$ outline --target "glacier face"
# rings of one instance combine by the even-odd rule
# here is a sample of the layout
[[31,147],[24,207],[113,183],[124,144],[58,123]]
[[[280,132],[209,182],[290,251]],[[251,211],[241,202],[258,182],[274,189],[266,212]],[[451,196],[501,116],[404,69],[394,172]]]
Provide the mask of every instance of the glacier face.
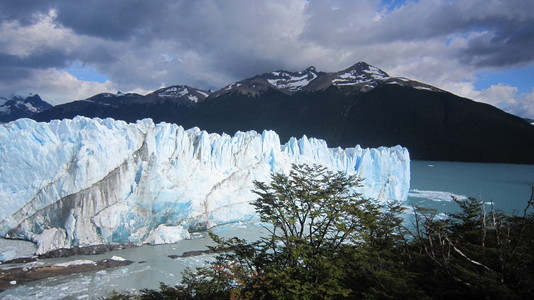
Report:
[[166,243],[189,237],[188,230],[253,218],[255,209],[248,203],[256,198],[252,192],[254,180],[269,181],[271,172],[288,172],[292,163],[321,164],[335,171],[344,171],[350,174],[358,174],[364,179],[362,191],[364,196],[381,200],[405,201],[409,190],[410,163],[408,150],[399,146],[391,148],[363,149],[358,146],[347,149],[329,149],[324,141],[312,138],[291,139],[283,146],[274,131],[254,132],[237,132],[234,136],[210,134],[197,128],[185,130],[180,126],[166,123],[154,124],[149,118],[131,124],[110,119],[76,117],[72,120],[56,120],[42,124],[26,118],[0,125],[0,236],[32,240],[37,244],[39,254],[58,248],[113,243]]

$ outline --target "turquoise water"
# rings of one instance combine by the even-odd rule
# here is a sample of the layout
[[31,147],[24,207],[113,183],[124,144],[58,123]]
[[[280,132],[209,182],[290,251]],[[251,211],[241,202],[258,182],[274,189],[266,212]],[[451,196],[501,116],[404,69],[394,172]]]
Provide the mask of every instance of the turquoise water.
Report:
[[[199,237],[192,240],[186,240],[170,245],[148,246],[116,251],[96,256],[79,256],[50,260],[54,262],[70,261],[78,259],[88,259],[95,260],[109,258],[116,255],[136,262],[131,266],[46,279],[15,287],[0,294],[1,299],[96,299],[106,295],[113,290],[127,290],[145,288],[157,288],[160,281],[173,285],[180,281],[180,272],[187,267],[193,268],[201,265],[212,256],[204,255],[196,257],[170,259],[168,255],[178,255],[185,251],[202,249],[211,241],[205,237]],[[437,209],[441,212],[451,211],[458,208],[451,198],[452,194],[460,198],[475,197],[485,202],[494,202],[496,208],[510,213],[514,211],[522,212],[531,194],[531,186],[534,182],[534,165],[487,164],[421,161],[414,161],[411,165],[411,193],[405,204],[409,207],[414,205]],[[217,229],[217,233],[227,237],[236,235],[250,240],[259,236],[262,228],[259,224],[252,222],[240,224],[233,224]]]
[[473,197],[485,202],[494,202],[495,208],[509,213],[522,212],[531,196],[531,187],[534,183],[534,165],[494,164],[423,161],[411,161],[411,180],[410,195],[406,204],[409,206],[416,205],[429,208],[435,208],[441,211],[450,211],[458,207],[449,197],[453,194],[461,198]]

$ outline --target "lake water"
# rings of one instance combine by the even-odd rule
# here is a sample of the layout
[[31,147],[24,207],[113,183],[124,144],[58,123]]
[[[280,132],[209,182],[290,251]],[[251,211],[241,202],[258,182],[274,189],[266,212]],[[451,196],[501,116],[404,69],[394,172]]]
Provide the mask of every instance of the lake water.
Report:
[[[180,274],[186,267],[195,268],[211,258],[211,255],[170,259],[168,255],[179,255],[186,251],[205,249],[210,242],[207,237],[199,236],[195,239],[182,241],[172,245],[144,246],[130,249],[115,251],[101,255],[91,256],[83,256],[46,260],[52,262],[61,262],[82,259],[100,260],[116,255],[134,261],[131,265],[118,268],[59,277],[36,281],[12,288],[0,294],[0,299],[97,299],[114,290],[120,291],[144,288],[157,288],[160,281],[173,286],[180,281]],[[496,208],[509,213],[515,211],[520,212],[524,209],[531,194],[531,187],[534,183],[534,165],[519,165],[413,161],[411,165],[411,192],[405,206],[419,206],[438,209],[443,212],[455,210],[457,206],[452,200],[451,195],[459,198],[474,197],[487,203],[494,202]],[[248,222],[216,228],[215,232],[224,237],[240,236],[250,240],[260,235],[263,229],[258,222]]]
[[429,208],[435,208],[441,211],[452,211],[458,207],[452,200],[451,195],[460,198],[473,197],[485,202],[493,202],[496,209],[502,210],[508,213],[523,212],[531,195],[531,187],[534,183],[534,165],[491,164],[477,163],[437,162],[425,161],[411,161],[411,182],[409,198],[406,204],[409,206],[416,205]]

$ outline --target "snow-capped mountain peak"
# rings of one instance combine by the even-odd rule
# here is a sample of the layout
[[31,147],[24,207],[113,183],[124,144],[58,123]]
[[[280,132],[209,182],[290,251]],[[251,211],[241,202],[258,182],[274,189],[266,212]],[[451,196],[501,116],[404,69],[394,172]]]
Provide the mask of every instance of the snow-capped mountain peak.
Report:
[[274,89],[286,94],[291,94],[305,89],[310,83],[325,73],[315,71],[315,67],[311,66],[303,71],[291,72],[293,71],[280,70],[261,74],[238,82],[234,82],[217,91],[211,95],[212,99],[228,93],[237,93],[254,97],[267,90]]
[[[130,101],[141,95],[134,93],[127,93],[125,94],[120,91],[116,93],[112,93],[106,92],[97,94],[93,96],[80,101],[85,102],[91,102],[99,105],[103,105],[111,107],[115,107],[121,105]],[[79,101],[75,101],[74,103]]]
[[379,82],[391,78],[387,73],[383,71],[376,67],[369,65],[364,62],[360,62],[347,69],[333,74],[332,84],[337,86],[356,85],[361,85],[365,88],[371,89],[377,86]]
[[35,94],[27,97],[18,96],[14,96],[9,99],[1,97],[0,102],[0,122],[8,122],[19,118],[32,116],[34,114],[49,108],[53,106],[42,100],[39,95]]
[[262,75],[268,82],[270,84],[280,89],[285,89],[294,92],[300,90],[308,85],[310,82],[318,77],[315,67],[311,66],[305,70],[298,72],[278,71],[267,73]]
[[192,103],[197,103],[203,100],[209,96],[210,92],[194,88],[184,85],[174,85],[157,90],[151,94],[155,95],[159,98],[180,98],[184,100],[188,101]]
[[188,87],[183,85],[179,85],[177,86],[172,86],[161,89],[157,91],[157,95],[160,97],[180,97],[185,95],[189,93]]
[[363,62],[359,62],[342,71],[329,73],[317,71],[315,67],[311,66],[305,70],[296,72],[281,70],[265,73],[254,77],[230,84],[218,91],[212,94],[212,99],[222,95],[235,92],[241,94],[255,97],[267,90],[273,89],[286,94],[291,94],[303,91],[316,91],[323,90],[331,86],[345,87],[349,86],[362,92],[367,92],[383,84],[393,84],[403,86],[407,86],[421,90],[442,91],[434,87],[415,81],[405,78],[392,77],[387,73],[376,67]]

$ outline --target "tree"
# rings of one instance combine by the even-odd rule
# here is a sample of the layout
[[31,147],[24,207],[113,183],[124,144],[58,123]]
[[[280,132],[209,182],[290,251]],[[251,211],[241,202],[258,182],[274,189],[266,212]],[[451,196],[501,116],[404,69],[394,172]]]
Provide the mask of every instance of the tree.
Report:
[[426,270],[424,282],[433,286],[433,297],[453,297],[457,295],[463,295],[464,299],[518,299],[529,298],[534,295],[533,282],[534,284],[534,215],[528,213],[528,205],[523,216],[511,216],[494,210],[492,202],[486,209],[487,204],[473,198],[465,200],[452,199],[460,206],[459,212],[449,213],[445,219],[436,218],[436,211],[417,208],[415,212],[416,228],[413,245],[415,250],[425,254],[418,262],[420,266],[426,263],[431,266],[431,270]]
[[[399,250],[405,243],[399,230],[402,220],[397,214],[402,210],[398,204],[381,205],[363,197],[357,191],[362,180],[355,176],[348,176],[341,172],[334,173],[321,166],[293,165],[289,175],[279,173],[273,174],[270,183],[254,182],[258,199],[253,203],[261,220],[267,223],[268,236],[252,243],[236,238],[225,240],[212,235],[217,245],[213,250],[224,251],[213,265],[214,269],[224,270],[229,278],[233,278],[234,296],[246,299],[327,299],[385,294],[405,293],[409,289],[398,289],[399,285],[406,288],[405,278],[409,278],[392,260],[399,261]],[[347,266],[360,273],[347,272]],[[380,268],[375,267],[380,262]]]
[[360,243],[370,231],[369,224],[377,218],[368,212],[372,206],[369,201],[364,200],[355,190],[361,180],[354,176],[347,176],[340,172],[334,173],[321,166],[294,165],[289,175],[278,173],[272,175],[271,183],[254,182],[256,188],[254,192],[260,197],[253,203],[261,220],[267,223],[268,236],[255,243],[249,244],[236,238],[225,241],[214,237],[219,246],[217,250],[226,249],[234,250],[218,257],[241,285],[243,295],[258,297],[288,298],[326,298],[349,294],[349,290],[338,284],[343,274],[343,264],[336,264],[342,253],[341,249],[348,243]]
[[444,217],[435,210],[415,208],[415,223],[411,230],[406,229],[400,216],[403,210],[399,203],[380,203],[362,197],[357,191],[361,179],[340,172],[334,173],[321,166],[294,165],[289,174],[273,173],[271,183],[255,182],[255,191],[259,198],[253,203],[261,220],[265,222],[268,235],[251,243],[239,238],[224,239],[209,233],[216,245],[210,249],[219,253],[208,266],[184,273],[182,284],[172,287],[162,284],[159,290],[141,290],[140,295],[118,294],[110,295],[110,299],[390,299],[534,299],[534,215],[528,209],[534,202],[534,194],[522,216],[507,215],[476,199],[454,200],[459,206],[459,210]]

